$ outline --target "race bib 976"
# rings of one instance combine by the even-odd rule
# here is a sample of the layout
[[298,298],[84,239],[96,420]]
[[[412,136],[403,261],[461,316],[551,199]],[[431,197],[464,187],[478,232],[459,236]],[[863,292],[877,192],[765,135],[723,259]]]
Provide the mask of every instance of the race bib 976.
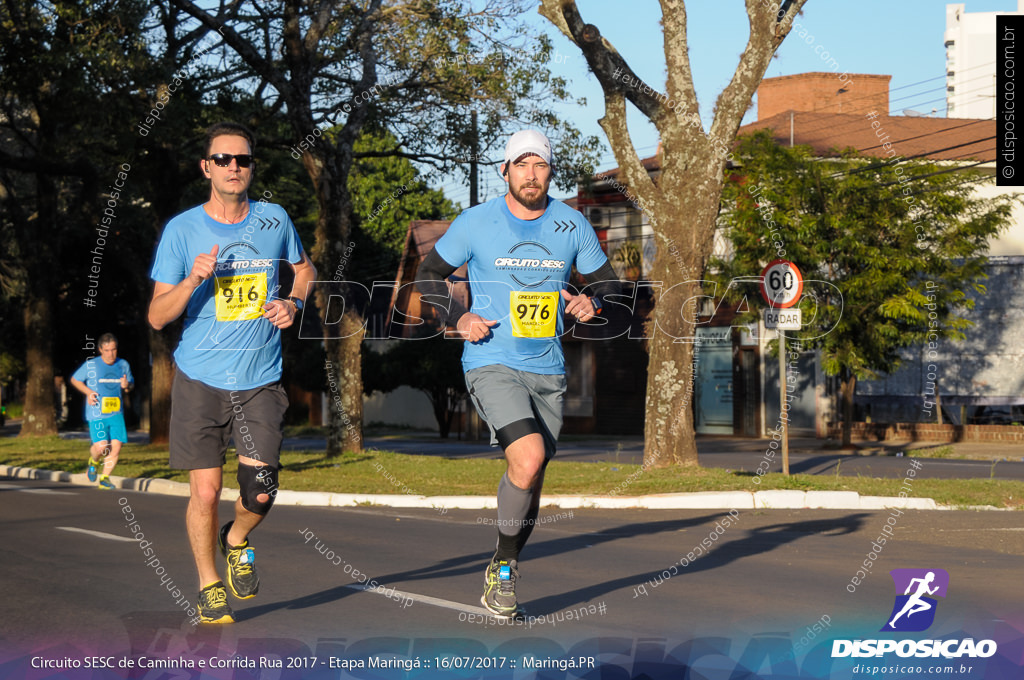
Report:
[[555,336],[559,301],[559,294],[555,292],[531,292],[511,291],[510,296],[510,307],[513,336],[523,338],[546,338]]

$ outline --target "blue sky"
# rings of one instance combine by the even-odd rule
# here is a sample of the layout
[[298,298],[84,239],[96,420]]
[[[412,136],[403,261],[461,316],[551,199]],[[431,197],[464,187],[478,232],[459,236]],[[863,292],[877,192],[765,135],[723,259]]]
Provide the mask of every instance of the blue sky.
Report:
[[[938,108],[937,116],[945,116],[945,56],[944,39],[946,2],[939,0],[810,0],[798,20],[815,40],[809,45],[791,32],[769,67],[766,77],[827,70],[813,48],[820,43],[846,72],[891,75],[891,113],[899,114],[907,108],[927,113]],[[690,54],[701,115],[707,130],[715,99],[731,78],[747,39],[747,22],[742,0],[688,0],[687,5]],[[638,0],[624,3],[601,0],[576,0],[583,20],[596,25],[646,83],[664,90],[665,67],[658,1]],[[585,108],[561,106],[556,109],[574,120],[583,133],[597,135],[603,142],[601,169],[616,166],[597,121],[603,114],[603,95],[578,49],[537,13],[527,21],[550,35],[558,53],[567,57],[548,67],[571,82],[573,93],[588,100]],[[634,108],[629,122],[634,144],[642,158],[653,154],[657,144],[656,132]],[[965,0],[966,12],[1016,11],[1017,0]],[[468,188],[449,182],[445,187],[448,196],[467,206]],[[486,179],[484,198],[490,198],[503,191],[497,174]],[[756,119],[756,108],[750,109],[744,123]]]

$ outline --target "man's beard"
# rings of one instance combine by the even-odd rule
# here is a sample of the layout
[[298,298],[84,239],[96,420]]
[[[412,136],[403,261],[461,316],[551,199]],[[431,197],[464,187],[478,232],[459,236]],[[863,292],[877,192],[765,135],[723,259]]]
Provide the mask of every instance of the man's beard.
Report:
[[[547,196],[546,187],[539,183],[532,183],[526,184],[518,189],[511,183],[509,183],[510,192],[515,199],[528,210],[534,211],[546,209],[547,201]],[[539,190],[533,199],[528,199],[521,190],[529,187],[533,187]]]

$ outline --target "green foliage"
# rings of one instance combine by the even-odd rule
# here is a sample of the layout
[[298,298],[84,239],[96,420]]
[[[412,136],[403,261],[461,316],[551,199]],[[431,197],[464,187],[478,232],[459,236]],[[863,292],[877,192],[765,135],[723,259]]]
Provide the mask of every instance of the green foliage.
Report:
[[[554,166],[567,171],[556,172],[553,182],[564,191],[574,189],[578,173],[567,169],[596,165],[604,145],[597,136],[583,136],[569,119],[550,107],[552,102],[586,103],[572,95],[570,83],[551,66],[555,50],[550,39],[522,19],[531,8],[520,0],[493,0],[480,6],[464,1],[426,0],[399,8],[376,26],[381,33],[377,49],[389,75],[405,81],[382,92],[368,102],[371,117],[402,140],[405,151],[422,154],[443,174],[453,170],[468,177],[470,156],[477,154],[484,168],[499,164],[509,133],[531,126],[547,133],[553,144]],[[477,125],[472,125],[472,113],[477,113]]]
[[[0,285],[2,289],[0,349],[25,357],[27,422],[42,431],[50,431],[54,408],[49,373],[68,373],[83,359],[83,335],[121,329],[139,317],[134,271],[145,269],[136,238],[143,201],[134,193],[131,174],[121,168],[135,165],[135,87],[154,60],[140,31],[149,6],[137,0],[61,0],[37,2],[13,0],[0,8],[0,107],[5,113],[0,119],[0,233],[6,245],[0,247]],[[90,283],[96,284],[95,310],[83,305]],[[102,211],[109,207],[114,215],[101,225]],[[41,311],[25,316],[26,307]],[[43,351],[26,353],[26,345]]]
[[23,377],[25,373],[25,367],[24,362],[20,359],[6,352],[0,353],[0,385],[4,385],[17,378]]
[[[816,159],[808,147],[786,148],[775,144],[767,130],[741,139],[736,154],[743,166],[730,172],[723,196],[720,220],[735,253],[732,259],[713,261],[720,293],[734,277],[757,277],[765,264],[780,257],[795,262],[807,281],[820,280],[826,283],[806,283],[801,304],[805,329],[791,335],[809,349],[820,348],[823,368],[829,375],[851,375],[861,379],[892,372],[900,365],[900,349],[945,339],[961,339],[970,322],[962,314],[974,305],[967,292],[984,293],[984,254],[989,239],[1010,224],[1011,198],[983,199],[973,195],[982,176],[925,161],[895,159],[885,162],[846,151],[827,159]],[[746,296],[751,308],[763,306],[755,283],[731,287],[725,297],[734,301]]]
[[[414,220],[454,220],[459,209],[438,190],[427,185],[439,183],[437,176],[423,176],[408,159],[391,155],[383,155],[396,147],[397,142],[391,133],[366,132],[355,142],[354,151],[357,159],[348,178],[355,221],[353,253],[344,272],[344,279],[365,281],[394,280],[410,222]],[[334,272],[324,272],[323,278],[332,279]]]

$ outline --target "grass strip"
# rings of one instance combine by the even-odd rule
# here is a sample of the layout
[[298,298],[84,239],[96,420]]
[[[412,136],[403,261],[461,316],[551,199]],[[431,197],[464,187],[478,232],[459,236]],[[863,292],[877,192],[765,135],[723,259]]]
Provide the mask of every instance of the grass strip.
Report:
[[[322,451],[282,451],[281,488],[296,490],[359,493],[434,495],[493,495],[506,464],[501,459],[459,459],[371,450],[327,459]],[[716,468],[653,468],[637,474],[641,466],[618,463],[561,462],[556,459],[547,470],[544,492],[549,494],[634,495],[711,491],[803,490],[850,491],[873,496],[897,496],[903,480],[856,476],[767,474],[757,486],[752,481],[753,474]],[[1024,507],[1024,481],[989,479],[914,479],[912,496],[933,498],[937,503],[961,507],[986,505],[1019,509]],[[81,473],[87,468],[88,441],[46,437],[27,438],[13,437],[0,439],[0,464]],[[145,477],[187,481],[187,472],[168,469],[166,446],[126,444],[114,474],[127,477]],[[224,477],[232,485],[238,463],[229,449]]]

